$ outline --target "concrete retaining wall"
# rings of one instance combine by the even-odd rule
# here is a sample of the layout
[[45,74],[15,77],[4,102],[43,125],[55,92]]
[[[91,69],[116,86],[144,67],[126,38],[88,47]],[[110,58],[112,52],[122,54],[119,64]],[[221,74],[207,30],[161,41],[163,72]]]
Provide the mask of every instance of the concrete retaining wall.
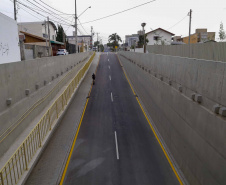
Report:
[[[142,101],[169,149],[188,181],[193,185],[221,185],[226,184],[226,146],[225,142],[226,128],[226,119],[224,109],[226,106],[226,63],[210,61],[152,54],[146,54],[127,52],[119,52],[119,57],[138,95]],[[218,106],[220,109],[220,115],[219,112]]]
[[[91,56],[92,52],[87,52],[85,53],[73,54],[65,56],[61,56],[44,58],[26,61],[17,62],[5,64],[0,65],[0,90],[1,94],[0,99],[0,119],[0,155],[1,157],[9,147],[11,142],[12,144],[15,139],[27,126],[45,107],[55,96],[65,84],[69,80],[78,72],[79,68],[83,65],[82,62],[90,56]],[[57,86],[57,89],[49,96],[45,100],[40,106],[35,106],[39,104],[39,100],[43,97],[55,87],[58,83],[66,74],[74,69],[75,67],[75,72],[71,73],[64,80],[64,82]],[[17,130],[11,133],[12,137],[9,135],[3,142],[2,140],[10,131],[21,119],[24,122],[19,126]],[[29,116],[25,120],[22,116],[28,110],[35,108]],[[11,104],[7,106],[7,99],[12,99]],[[29,89],[29,95],[26,95],[26,93]]]
[[190,54],[189,51],[189,46],[188,44],[182,45],[168,45],[170,46],[162,45],[151,45],[153,46],[148,45],[147,48],[148,53],[160,54],[167,55],[177,56],[193,58],[210,60],[226,62],[226,42],[220,42],[216,43],[203,43],[191,44],[190,49]]

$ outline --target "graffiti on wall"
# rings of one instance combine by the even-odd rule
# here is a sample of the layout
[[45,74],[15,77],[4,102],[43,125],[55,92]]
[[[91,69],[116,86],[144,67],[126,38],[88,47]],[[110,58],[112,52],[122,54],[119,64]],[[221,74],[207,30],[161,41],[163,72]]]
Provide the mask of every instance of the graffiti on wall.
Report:
[[1,56],[6,55],[8,56],[9,52],[9,45],[7,44],[3,44],[5,43],[0,42],[0,55],[3,55]]

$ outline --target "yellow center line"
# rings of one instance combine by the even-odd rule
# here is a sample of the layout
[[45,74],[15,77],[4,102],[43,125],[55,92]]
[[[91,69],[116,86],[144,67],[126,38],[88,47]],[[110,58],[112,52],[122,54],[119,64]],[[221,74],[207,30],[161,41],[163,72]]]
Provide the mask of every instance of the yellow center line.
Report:
[[[89,99],[90,98],[87,98],[85,106],[83,112],[82,117],[81,117],[79,125],[74,139],[73,142],[68,158],[63,172],[60,183],[59,185],[63,185],[63,184],[66,174],[70,161],[75,145],[78,135],[83,119],[86,109]],[[99,59],[96,69],[95,74],[96,74],[98,66],[99,66],[100,59],[100,55],[99,58]],[[92,82],[91,87],[89,93],[88,97],[89,96],[90,96],[93,85],[93,84]]]
[[[155,136],[160,146],[172,169],[180,184],[180,185],[184,185],[183,184],[174,166],[169,157],[162,144],[160,140],[157,135],[153,126],[149,120],[139,100],[137,96],[136,99],[146,119],[149,124],[149,125],[151,128],[151,129]],[[122,69],[127,80],[134,95],[136,95],[134,90],[133,89],[129,80],[126,74],[124,69],[122,67]],[[118,60],[121,66],[122,66],[121,62],[118,56],[117,54],[117,56]]]

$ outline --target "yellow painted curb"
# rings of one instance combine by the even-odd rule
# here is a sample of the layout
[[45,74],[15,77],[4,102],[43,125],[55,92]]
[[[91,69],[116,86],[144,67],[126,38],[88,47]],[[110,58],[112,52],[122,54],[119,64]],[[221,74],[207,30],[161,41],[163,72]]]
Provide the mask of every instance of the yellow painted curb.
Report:
[[[85,106],[83,112],[82,117],[81,117],[79,125],[74,139],[69,155],[65,166],[61,180],[59,185],[63,185],[63,184],[65,177],[70,161],[75,145],[77,138],[83,119],[86,109],[89,99],[90,98],[87,98]],[[100,55],[99,58],[99,59],[96,69],[95,74],[96,74],[98,66],[99,66],[100,59]],[[93,83],[92,83],[88,96],[90,96],[93,85]]]

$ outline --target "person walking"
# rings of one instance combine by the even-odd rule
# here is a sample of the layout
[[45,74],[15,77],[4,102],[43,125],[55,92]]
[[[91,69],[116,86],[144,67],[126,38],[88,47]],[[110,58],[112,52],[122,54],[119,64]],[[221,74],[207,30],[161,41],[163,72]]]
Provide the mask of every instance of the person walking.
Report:
[[95,83],[95,74],[93,72],[92,76],[93,82],[93,86]]

